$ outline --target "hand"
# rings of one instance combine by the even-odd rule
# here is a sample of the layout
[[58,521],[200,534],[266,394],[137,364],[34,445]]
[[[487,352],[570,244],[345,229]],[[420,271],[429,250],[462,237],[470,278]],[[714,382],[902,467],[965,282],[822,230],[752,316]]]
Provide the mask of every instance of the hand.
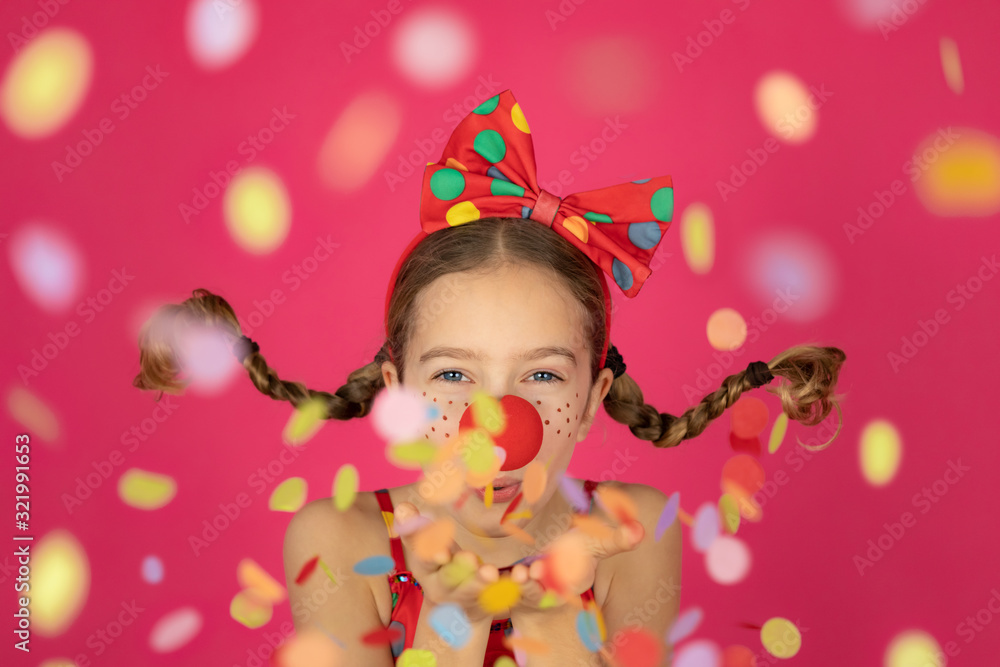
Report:
[[[557,606],[564,604],[567,597],[579,596],[594,585],[597,566],[601,560],[637,548],[644,538],[645,533],[642,524],[635,519],[611,529],[605,538],[597,538],[576,527],[571,529],[552,542],[543,552],[544,556],[528,565],[518,564],[511,569],[511,579],[521,585],[521,597],[511,614],[535,613],[545,609],[539,606],[547,590],[556,588]],[[563,580],[558,573],[549,571],[553,549],[572,552],[578,556],[571,556],[575,572],[579,574],[570,581]],[[558,588],[563,588],[564,596],[558,596]]]
[[[413,541],[420,529],[408,535],[399,534],[408,554],[408,564],[413,575],[421,585],[424,597],[433,604],[453,603],[462,608],[472,624],[492,620],[493,612],[486,611],[479,603],[479,594],[490,584],[499,580],[499,572],[496,566],[483,563],[482,559],[473,552],[459,550],[453,541],[447,550],[442,551],[431,561],[420,559],[413,548]],[[399,525],[418,515],[418,510],[412,503],[404,502],[394,508],[395,525]]]

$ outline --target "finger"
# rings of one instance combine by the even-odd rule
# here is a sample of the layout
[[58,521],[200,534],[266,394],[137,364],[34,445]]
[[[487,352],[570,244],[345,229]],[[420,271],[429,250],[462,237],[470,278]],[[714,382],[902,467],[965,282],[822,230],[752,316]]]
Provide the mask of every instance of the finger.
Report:
[[511,571],[511,578],[515,583],[522,584],[526,583],[529,579],[529,571],[527,566],[519,563],[519,564],[514,565]]
[[479,567],[478,572],[483,581],[491,583],[499,580],[499,570],[496,565],[489,564],[485,564]]

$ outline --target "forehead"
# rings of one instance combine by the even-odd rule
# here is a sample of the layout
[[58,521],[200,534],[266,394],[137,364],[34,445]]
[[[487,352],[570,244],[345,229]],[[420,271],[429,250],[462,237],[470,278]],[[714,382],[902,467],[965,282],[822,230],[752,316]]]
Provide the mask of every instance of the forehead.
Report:
[[416,305],[416,322],[410,347],[416,360],[428,348],[445,345],[483,351],[489,359],[504,359],[530,348],[545,346],[564,346],[580,354],[585,350],[582,336],[585,312],[569,291],[552,273],[526,267],[518,267],[485,274],[453,273],[436,279],[419,296]]

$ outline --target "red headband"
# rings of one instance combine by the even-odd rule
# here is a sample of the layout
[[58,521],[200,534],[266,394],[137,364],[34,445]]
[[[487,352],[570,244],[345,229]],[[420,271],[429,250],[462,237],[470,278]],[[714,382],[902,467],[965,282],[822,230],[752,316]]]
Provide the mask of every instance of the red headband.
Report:
[[671,176],[661,176],[569,195],[561,199],[541,189],[537,184],[533,146],[527,121],[509,89],[481,103],[455,128],[439,161],[425,168],[419,216],[421,228],[400,256],[389,280],[384,314],[387,338],[389,305],[400,268],[413,249],[432,232],[487,217],[521,218],[544,224],[577,247],[599,267],[605,306],[605,322],[607,330],[598,368],[604,367],[610,338],[611,300],[605,274],[610,275],[626,297],[634,298],[650,274],[649,263],[673,217],[673,192]]

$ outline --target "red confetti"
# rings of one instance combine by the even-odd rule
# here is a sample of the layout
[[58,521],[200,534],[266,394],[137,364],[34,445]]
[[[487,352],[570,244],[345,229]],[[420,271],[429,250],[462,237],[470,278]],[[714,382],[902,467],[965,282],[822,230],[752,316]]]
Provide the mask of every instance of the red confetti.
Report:
[[402,637],[402,632],[398,626],[392,626],[388,628],[379,628],[363,635],[361,639],[364,644],[373,645],[390,645]]
[[315,556],[304,564],[294,582],[301,585],[306,580],[316,567],[319,560],[319,556]]
[[768,411],[765,403],[756,397],[748,396],[743,396],[731,407],[730,411],[732,422],[731,431],[741,438],[748,438],[756,436],[765,428],[768,422]]
[[522,492],[519,492],[512,500],[507,508],[504,512],[501,519],[501,524],[505,521],[509,514],[511,514],[518,505],[522,497]]
[[648,631],[642,628],[630,628],[622,631],[622,640],[620,644],[617,638],[615,643],[620,645],[614,657],[622,667],[656,667],[661,664],[664,654],[664,645],[658,638]]
[[761,443],[757,434],[750,438],[742,438],[737,435],[735,431],[731,431],[729,436],[731,448],[737,452],[750,454],[756,458],[760,458],[761,452]]

